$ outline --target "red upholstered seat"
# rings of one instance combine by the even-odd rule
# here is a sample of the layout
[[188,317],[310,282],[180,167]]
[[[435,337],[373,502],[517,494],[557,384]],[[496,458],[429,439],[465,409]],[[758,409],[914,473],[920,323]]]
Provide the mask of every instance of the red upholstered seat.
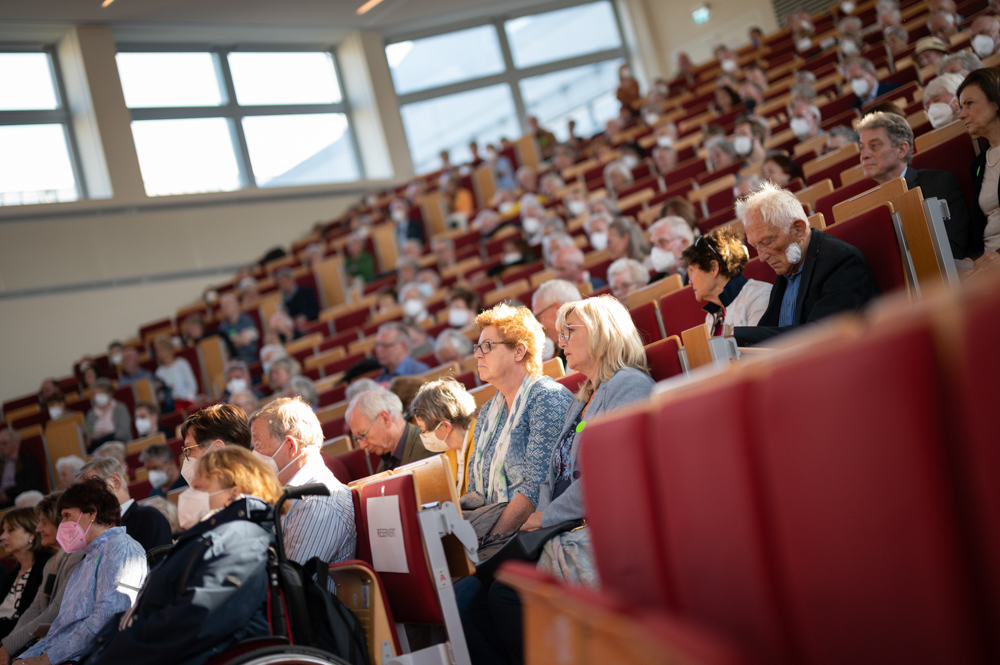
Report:
[[36,413],[22,416],[11,421],[10,425],[15,429],[21,429],[35,425],[40,425],[49,420],[47,411],[44,409]]
[[665,183],[669,189],[678,183],[689,178],[694,178],[705,171],[705,161],[699,157],[695,157],[686,161],[679,163],[674,169],[663,176]]
[[345,417],[342,416],[328,421],[321,424],[323,432],[324,439],[329,439],[344,435],[344,428],[346,421]]
[[813,173],[806,177],[806,183],[811,186],[828,178],[832,180],[835,188],[838,188],[842,186],[840,175],[843,171],[860,163],[860,159],[858,155],[852,155],[820,171]]
[[651,377],[658,382],[683,373],[683,368],[678,354],[680,346],[676,337],[672,337],[654,342],[645,346],[646,359],[650,369]]
[[[652,419],[650,450],[654,496],[660,509],[658,530],[664,535],[664,560],[669,562],[675,606],[686,617],[724,635],[761,663],[791,663],[791,639],[780,606],[773,560],[769,552],[754,457],[756,426],[747,401],[752,387],[744,379],[715,389],[709,399],[699,394],[667,402]],[[706,437],[706,424],[711,422],[711,435]]]
[[752,391],[752,412],[759,416],[757,428],[765,500],[790,613],[804,661],[815,665],[897,663],[983,663],[971,599],[971,580],[967,579],[945,450],[946,428],[941,407],[946,394],[935,360],[935,342],[929,326],[898,326],[896,330],[797,357],[794,361],[772,368],[770,376]]
[[139,338],[144,340],[148,334],[158,330],[173,326],[173,317],[167,317],[144,325],[139,328]]
[[344,463],[335,457],[322,453],[321,456],[325,465],[341,483],[347,484],[352,481],[352,479],[349,471]]
[[473,370],[468,372],[465,372],[454,377],[456,381],[462,384],[467,390],[471,390],[477,386],[476,381],[476,374]]
[[[970,167],[976,156],[972,141],[968,135],[963,134],[913,155],[912,167],[918,169],[935,169],[948,171],[954,174],[958,180],[968,205],[976,202],[974,196],[974,184]],[[924,193],[925,198],[929,195]]]
[[834,219],[832,209],[836,204],[854,197],[878,186],[875,181],[867,178],[863,178],[860,180],[839,188],[829,194],[819,198],[814,205],[814,212],[823,214],[827,224],[834,224]]
[[348,330],[363,325],[371,316],[369,310],[365,309],[360,309],[338,317],[333,320],[334,329],[339,332]]
[[659,321],[657,317],[656,306],[656,302],[647,302],[640,306],[634,307],[629,310],[633,321],[642,339],[644,346],[663,338],[660,327]]
[[50,492],[53,486],[49,478],[48,461],[44,439],[39,435],[22,438],[20,446],[20,453],[28,455],[32,457],[36,463],[40,471],[45,486]]
[[733,210],[734,197],[732,189],[724,189],[708,197],[706,203],[710,214],[722,211],[729,212],[735,219],[735,214]]
[[331,376],[336,373],[344,371],[359,362],[365,358],[365,354],[361,353],[355,353],[344,358],[330,362],[323,367],[323,372],[325,376]]
[[564,386],[571,392],[575,394],[579,387],[583,384],[587,377],[580,372],[573,372],[555,380]]
[[[724,207],[712,214],[708,217],[698,221],[698,227],[703,235],[712,229],[736,219],[735,212],[731,202],[728,207]],[[731,191],[728,191],[731,198]]]
[[532,275],[545,269],[544,261],[537,261],[530,264],[516,267],[506,270],[502,273],[501,280],[504,285],[508,285],[520,279],[528,279]]
[[[334,457],[344,464],[351,476],[352,481],[366,477],[375,473],[381,461],[380,457],[374,453],[370,453],[364,449],[359,448]],[[338,436],[344,435],[341,432]]]
[[152,484],[147,480],[142,480],[131,483],[128,485],[129,495],[135,500],[140,501],[149,497],[152,490]]
[[743,168],[743,162],[737,160],[737,162],[727,167],[710,172],[704,171],[697,176],[697,180],[700,185],[704,185],[727,175],[736,174]]
[[882,205],[878,207],[830,227],[827,231],[830,235],[856,247],[862,251],[873,273],[876,283],[883,294],[905,287],[905,280],[902,253],[900,249],[891,215],[887,206]]
[[755,258],[750,260],[744,268],[743,275],[747,278],[769,283],[773,285],[777,276],[772,268],[758,258]]
[[688,286],[665,296],[660,301],[660,312],[666,336],[679,335],[685,330],[705,322],[705,313],[702,308],[703,304],[696,300],[692,288]]
[[396,496],[398,501],[408,573],[397,573],[378,571],[386,592],[395,620],[404,623],[442,624],[444,620],[433,581],[429,573],[429,566],[422,539],[412,475],[406,473],[362,486],[360,490],[360,500],[363,523],[358,529],[368,531],[368,500],[375,498]]
[[[634,606],[663,609],[671,606],[667,565],[662,553],[662,535],[653,526],[657,521],[657,504],[652,491],[652,481],[646,443],[651,434],[646,411],[639,411],[611,420],[597,421],[586,428],[580,436],[580,466],[588,523],[590,527],[593,550],[602,587],[610,589]],[[627,546],[628,556],[622,555]]]
[[175,349],[176,356],[185,358],[190,365],[198,384],[199,393],[205,393],[207,384],[203,376],[200,358],[197,348],[191,347],[182,347]]

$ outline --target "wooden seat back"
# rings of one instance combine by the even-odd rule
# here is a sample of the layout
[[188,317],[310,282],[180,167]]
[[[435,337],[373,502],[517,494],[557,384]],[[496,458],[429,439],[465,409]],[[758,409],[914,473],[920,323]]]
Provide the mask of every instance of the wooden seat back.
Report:
[[126,445],[126,455],[132,455],[140,452],[150,445],[155,444],[166,444],[166,436],[161,432],[157,432],[148,436],[139,438],[129,442]]
[[907,191],[906,178],[900,177],[875,187],[847,200],[834,205],[833,212],[835,223],[845,220],[858,215],[893,199]]
[[303,369],[307,372],[314,369],[322,367],[331,362],[345,358],[347,354],[343,346],[339,346],[327,351],[316,354],[305,359],[303,363]]
[[664,296],[683,287],[683,280],[679,274],[674,274],[655,282],[627,296],[626,305],[629,310],[650,301],[656,302]]
[[833,152],[823,155],[803,164],[803,173],[806,178],[814,174],[824,170],[850,157],[860,153],[860,149],[857,144],[851,143]]
[[804,205],[808,205],[814,208],[817,200],[822,197],[832,193],[834,189],[833,183],[831,179],[826,179],[807,187],[795,193],[796,198]]
[[689,329],[685,330],[681,333],[682,344],[687,356],[688,365],[691,370],[707,365],[711,365],[713,361],[708,341],[711,337],[711,332],[708,325],[704,323]]

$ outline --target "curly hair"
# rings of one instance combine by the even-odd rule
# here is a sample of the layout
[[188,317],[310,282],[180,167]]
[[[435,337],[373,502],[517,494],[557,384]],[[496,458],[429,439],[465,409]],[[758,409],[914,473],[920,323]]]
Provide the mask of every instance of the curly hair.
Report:
[[487,326],[495,326],[500,332],[505,341],[525,345],[524,365],[527,373],[533,376],[540,376],[542,372],[542,352],[544,340],[544,330],[529,308],[521,306],[514,307],[501,303],[478,315],[475,321],[481,332]]
[[706,272],[712,272],[712,262],[717,263],[720,275],[731,279],[741,274],[749,259],[749,253],[743,242],[739,225],[731,225],[726,227],[719,227],[698,239],[683,252],[680,258],[680,263],[684,268],[693,265]]

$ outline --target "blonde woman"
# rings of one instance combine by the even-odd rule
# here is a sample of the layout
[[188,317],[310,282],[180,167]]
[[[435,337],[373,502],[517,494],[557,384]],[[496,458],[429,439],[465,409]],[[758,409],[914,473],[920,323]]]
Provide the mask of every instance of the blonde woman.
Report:
[[501,303],[477,316],[476,323],[481,331],[479,343],[473,346],[480,378],[497,388],[497,393],[483,405],[475,427],[475,449],[469,471],[468,491],[481,493],[486,505],[509,502],[490,533],[502,534],[515,532],[535,509],[539,499],[539,485],[545,476],[552,449],[558,437],[561,421],[573,398],[567,389],[550,378],[542,376],[543,328],[527,307],[512,307]]
[[444,452],[449,461],[459,496],[464,494],[468,483],[467,467],[470,453],[473,449],[476,408],[474,399],[462,384],[449,378],[423,384],[410,404],[410,410],[421,433],[421,440],[425,448],[432,452]]

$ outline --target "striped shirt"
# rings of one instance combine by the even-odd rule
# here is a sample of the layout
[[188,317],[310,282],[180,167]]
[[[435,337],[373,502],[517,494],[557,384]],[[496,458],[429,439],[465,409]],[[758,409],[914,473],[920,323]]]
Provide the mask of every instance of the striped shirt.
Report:
[[315,483],[324,484],[330,491],[330,496],[311,496],[293,501],[291,509],[282,517],[282,532],[286,557],[300,564],[304,564],[314,557],[328,563],[337,563],[355,558],[356,546],[356,532],[353,502],[350,489],[336,478],[324,464],[319,452],[308,455],[306,463],[287,484],[294,487]]
[[59,612],[45,637],[19,656],[25,658],[47,655],[51,663],[60,663],[78,658],[91,650],[96,635],[113,616],[130,608],[148,572],[145,550],[127,534],[124,527],[113,527],[94,539],[84,550],[84,558],[74,571],[68,582]]

